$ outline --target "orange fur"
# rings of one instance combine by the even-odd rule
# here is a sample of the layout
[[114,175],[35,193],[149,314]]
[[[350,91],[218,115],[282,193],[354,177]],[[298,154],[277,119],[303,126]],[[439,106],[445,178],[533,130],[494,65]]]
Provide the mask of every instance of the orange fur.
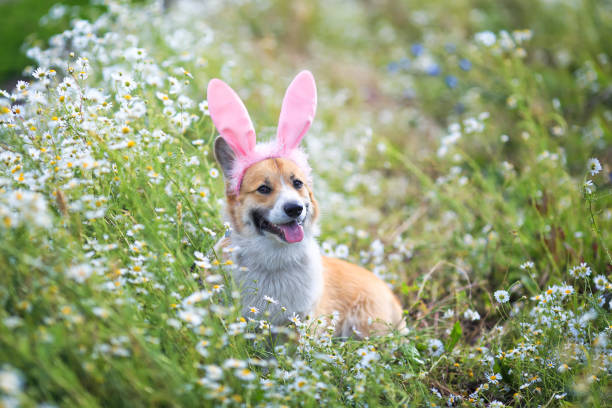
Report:
[[[371,272],[358,266],[341,260],[327,257],[321,257],[323,287],[320,295],[309,315],[320,320],[327,320],[335,312],[339,312],[335,335],[342,336],[356,335],[360,337],[384,334],[394,329],[405,330],[401,304],[386,284]],[[250,223],[248,215],[253,208],[273,207],[283,186],[291,185],[293,178],[305,180],[303,174],[295,163],[286,159],[268,159],[252,165],[245,173],[239,194],[234,196],[228,189],[228,213],[235,229],[241,233]],[[307,183],[298,192],[299,196],[310,202],[312,212],[305,226],[314,224],[319,214],[318,206],[311,188]],[[263,195],[256,191],[263,184],[268,185],[272,190],[271,194]],[[251,235],[251,240],[266,239],[257,235]],[[225,241],[221,246],[230,243]],[[318,250],[315,256],[320,256]]]
[[348,336],[355,331],[362,336],[378,335],[386,333],[391,329],[403,330],[406,326],[402,316],[402,308],[400,302],[385,283],[371,272],[356,265],[335,258],[323,257],[324,290],[320,300],[315,310],[315,316],[329,316],[335,311],[339,312],[339,320],[336,326],[336,335]]

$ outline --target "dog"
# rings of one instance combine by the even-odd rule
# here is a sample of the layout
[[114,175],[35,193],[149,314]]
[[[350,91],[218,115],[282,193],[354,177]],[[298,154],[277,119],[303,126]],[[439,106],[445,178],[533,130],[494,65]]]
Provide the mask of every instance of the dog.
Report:
[[246,108],[236,93],[225,82],[214,78],[208,83],[207,94],[210,115],[219,134],[214,143],[215,157],[222,170],[226,186],[226,212],[232,233],[217,244],[216,250],[229,252],[236,265],[234,277],[241,289],[242,311],[244,316],[256,318],[256,314],[267,311],[267,320],[274,325],[287,325],[290,318],[308,319],[330,322],[330,316],[335,316],[335,336],[360,338],[388,333],[393,330],[405,331],[406,327],[400,302],[387,285],[370,271],[339,259],[322,256],[317,240],[319,207],[313,193],[310,167],[305,154],[299,145],[314,119],[317,101],[316,84],[310,71],[301,71],[288,87],[282,104],[276,140],[257,144],[254,129]]

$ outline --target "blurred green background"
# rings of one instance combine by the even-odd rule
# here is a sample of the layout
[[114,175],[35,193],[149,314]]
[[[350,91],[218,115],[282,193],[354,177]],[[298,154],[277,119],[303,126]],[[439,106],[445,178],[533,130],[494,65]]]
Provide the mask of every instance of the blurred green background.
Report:
[[[0,48],[0,87],[5,88],[22,76],[23,68],[31,63],[24,53],[24,44],[29,43],[43,45],[50,36],[62,31],[69,26],[71,13],[46,24],[40,24],[41,17],[48,13],[54,4],[63,4],[69,6],[82,6],[90,3],[86,0],[66,0],[60,3],[55,0],[2,0],[0,4]],[[82,12],[78,8],[75,12]]]
[[[32,63],[25,54],[25,43],[43,46],[51,36],[60,32],[69,27],[70,21],[72,17],[84,16],[93,10],[88,0],[64,0],[60,3],[56,0],[0,0],[0,59],[0,88],[8,88],[21,76],[25,67]],[[68,6],[79,6],[67,8],[68,12],[55,20],[50,20],[41,25],[41,19],[55,4],[62,4]]]

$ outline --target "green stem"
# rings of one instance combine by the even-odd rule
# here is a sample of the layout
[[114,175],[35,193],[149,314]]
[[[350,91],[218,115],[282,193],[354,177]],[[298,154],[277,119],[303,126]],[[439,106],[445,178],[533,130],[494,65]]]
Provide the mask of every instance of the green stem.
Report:
[[609,250],[605,244],[601,231],[596,221],[592,206],[593,200],[588,195],[587,199],[588,205],[591,221],[592,227],[595,232],[598,239],[606,254],[609,264],[612,264],[612,257]]

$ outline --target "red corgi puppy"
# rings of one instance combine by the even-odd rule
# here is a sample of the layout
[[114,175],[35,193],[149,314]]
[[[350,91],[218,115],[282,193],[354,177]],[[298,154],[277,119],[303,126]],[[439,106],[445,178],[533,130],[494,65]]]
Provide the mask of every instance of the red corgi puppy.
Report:
[[401,305],[387,285],[370,271],[341,260],[322,256],[317,240],[318,205],[312,190],[311,169],[299,144],[313,120],[316,108],[316,86],[311,72],[303,71],[291,83],[283,100],[276,140],[265,143],[256,144],[254,129],[246,109],[237,94],[225,83],[217,79],[210,80],[207,97],[211,117],[221,136],[215,140],[214,153],[226,180],[227,216],[232,228],[231,234],[220,242],[219,247],[231,247],[233,260],[238,265],[234,277],[241,289],[242,307],[244,316],[253,316],[250,310],[269,311],[271,324],[286,325],[293,316],[326,320],[330,315],[336,315],[335,335],[364,337],[376,334],[384,334],[394,329],[405,330]]

